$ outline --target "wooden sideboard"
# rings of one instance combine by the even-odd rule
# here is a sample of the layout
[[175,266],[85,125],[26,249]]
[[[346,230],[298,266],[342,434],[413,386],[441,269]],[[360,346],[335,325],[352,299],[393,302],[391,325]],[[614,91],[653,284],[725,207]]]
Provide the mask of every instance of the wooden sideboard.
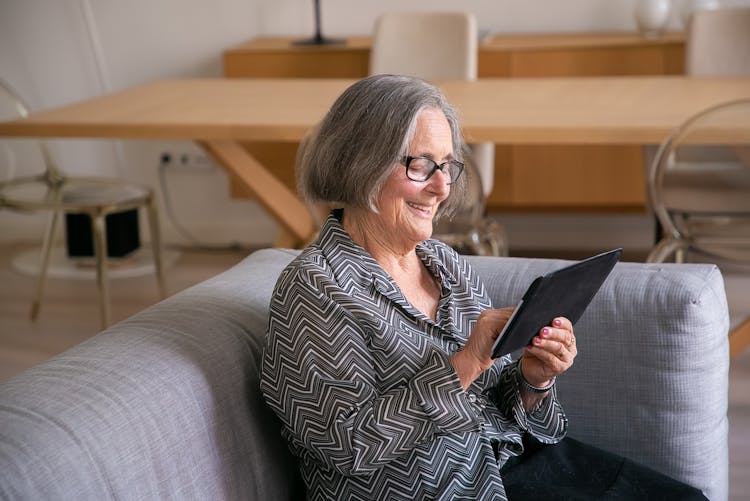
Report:
[[[497,144],[496,148],[495,185],[487,203],[491,210],[501,212],[582,211],[593,212],[643,212],[646,204],[644,157],[642,147],[630,145],[525,145]],[[642,39],[636,32],[611,33],[520,35],[489,35],[480,41],[478,55],[478,78],[521,78],[583,76],[671,75],[683,74],[684,40],[682,33],[669,33],[658,39]],[[310,46],[292,45],[294,39],[281,37],[261,37],[228,49],[223,54],[224,76],[232,78],[359,78],[367,75],[371,42],[370,37],[350,37],[342,45]],[[255,142],[243,144],[259,161],[268,166],[281,181],[293,188],[296,144],[277,142]],[[236,182],[232,189],[236,196],[247,196]]]

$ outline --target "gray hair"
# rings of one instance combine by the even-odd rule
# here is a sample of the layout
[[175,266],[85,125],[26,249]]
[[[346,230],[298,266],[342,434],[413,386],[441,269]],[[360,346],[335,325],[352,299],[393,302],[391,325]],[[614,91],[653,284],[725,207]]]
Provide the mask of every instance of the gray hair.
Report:
[[[336,100],[324,118],[301,143],[296,162],[298,191],[309,204],[322,204],[332,207],[350,206],[378,211],[377,200],[389,175],[407,152],[408,145],[415,133],[418,113],[429,108],[440,109],[446,117],[452,132],[453,149],[456,160],[463,161],[466,146],[463,140],[456,110],[449,103],[439,89],[423,80],[407,76],[381,74],[363,78],[345,90]],[[437,216],[452,214],[460,204],[466,190],[467,172],[452,184],[449,197],[440,205]]]

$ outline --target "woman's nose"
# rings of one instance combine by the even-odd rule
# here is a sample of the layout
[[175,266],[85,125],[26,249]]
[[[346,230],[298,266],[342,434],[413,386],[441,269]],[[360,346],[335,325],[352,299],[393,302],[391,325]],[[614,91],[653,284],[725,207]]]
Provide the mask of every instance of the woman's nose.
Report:
[[443,193],[447,194],[450,190],[450,178],[447,172],[441,169],[437,169],[428,181],[430,190],[436,193]]

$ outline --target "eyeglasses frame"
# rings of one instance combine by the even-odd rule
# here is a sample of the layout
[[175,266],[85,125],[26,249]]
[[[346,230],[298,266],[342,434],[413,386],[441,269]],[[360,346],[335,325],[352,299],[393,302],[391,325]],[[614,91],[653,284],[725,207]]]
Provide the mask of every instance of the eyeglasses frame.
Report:
[[[447,184],[449,185],[454,183],[459,179],[465,168],[465,164],[456,160],[450,160],[439,164],[430,158],[422,156],[403,156],[400,161],[405,167],[407,178],[416,182],[426,182],[434,175],[437,170],[444,172],[443,170],[447,165],[452,164],[457,165],[459,168],[458,174]],[[423,179],[413,179],[409,174],[409,165],[414,159],[426,160],[432,163],[433,167],[429,174]]]

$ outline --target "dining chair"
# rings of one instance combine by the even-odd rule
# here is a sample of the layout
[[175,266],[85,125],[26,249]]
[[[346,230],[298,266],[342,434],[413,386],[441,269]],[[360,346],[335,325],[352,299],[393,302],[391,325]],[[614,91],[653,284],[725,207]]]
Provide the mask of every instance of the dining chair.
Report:
[[706,109],[691,117],[673,131],[660,146],[647,174],[649,204],[663,229],[663,236],[647,257],[648,262],[663,262],[672,259],[677,262],[685,262],[692,252],[736,262],[750,264],[750,98],[723,103]]
[[686,74],[696,76],[717,76],[746,75],[750,74],[750,7],[732,7],[728,6],[712,9],[700,9],[693,12],[689,19],[686,39],[685,56]]
[[[107,217],[135,209],[145,209],[148,219],[157,285],[162,298],[166,295],[165,279],[163,271],[159,223],[152,190],[147,187],[113,178],[80,177],[67,175],[58,168],[51,150],[44,142],[35,140],[3,138],[1,143],[0,170],[0,207],[22,212],[47,212],[47,221],[42,240],[38,273],[32,299],[31,320],[37,319],[39,313],[58,222],[63,214],[84,214],[90,217],[93,249],[96,265],[96,279],[99,292],[99,308],[102,328],[110,323],[110,309],[108,275],[108,264]],[[0,120],[23,119],[29,115],[28,108],[18,93],[6,81],[0,80]]]
[[485,217],[486,204],[481,178],[471,162],[466,162],[464,173],[468,178],[468,185],[465,197],[453,216],[443,216],[435,222],[434,238],[440,240],[449,245],[462,254],[486,256],[508,256],[508,241],[505,229],[500,223],[491,218]]
[[[729,76],[750,74],[750,7],[725,7],[701,8],[692,11],[687,22],[685,56],[686,74],[692,76]],[[664,141],[662,148],[672,147],[676,150],[672,157],[664,150],[661,158],[653,158],[649,168],[647,189],[651,204],[660,202],[668,189],[673,193],[692,193],[696,195],[696,204],[705,197],[701,186],[705,186],[713,201],[734,200],[738,186],[726,182],[717,183],[717,170],[711,160],[717,156],[726,154],[726,148],[714,145],[684,145],[682,137],[674,136]],[[665,206],[650,207],[657,216],[658,230],[661,239],[648,258],[652,260],[664,260],[672,251],[677,261],[683,260],[689,247],[687,243],[696,233],[700,233],[697,228],[688,229],[672,223],[664,225],[668,218]],[[707,118],[701,112],[675,131],[675,135],[693,136],[692,127],[703,127],[713,119],[714,113],[706,110]],[[678,166],[689,166],[689,174]],[[659,181],[657,176],[667,176],[664,180]],[[742,171],[738,170],[734,175],[741,175]]]
[[[448,80],[477,80],[478,40],[477,24],[474,15],[468,12],[390,12],[380,15],[375,23],[369,68],[369,74],[391,73],[415,76],[429,81]],[[436,223],[435,237],[463,249],[468,253],[500,255],[507,255],[508,250],[507,237],[503,225],[485,218],[486,199],[492,191],[494,180],[494,144],[487,142],[469,143],[470,153],[466,162],[466,173],[471,179],[473,190],[464,210],[451,221],[444,218]]]

